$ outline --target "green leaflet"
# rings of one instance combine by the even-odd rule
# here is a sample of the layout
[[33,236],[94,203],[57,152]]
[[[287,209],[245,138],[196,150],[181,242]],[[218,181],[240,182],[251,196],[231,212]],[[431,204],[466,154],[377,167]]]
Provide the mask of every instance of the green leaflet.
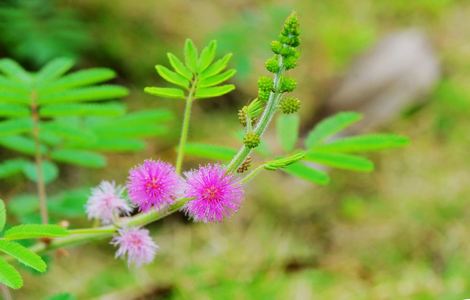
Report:
[[93,116],[114,117],[124,115],[126,111],[126,109],[124,105],[117,103],[108,103],[96,104],[88,103],[84,104],[78,103],[69,103],[65,104],[56,104],[46,105],[40,108],[40,116],[45,117],[54,117],[77,116]]
[[[19,152],[30,155],[34,155],[35,153],[35,144],[33,140],[29,138],[22,136],[3,136],[5,137],[0,137],[0,145],[1,145],[6,148]],[[41,153],[45,154],[47,151],[47,147],[43,145],[40,145],[40,149]]]
[[22,225],[18,225],[11,228],[5,231],[4,236],[5,240],[10,240],[33,239],[47,237],[60,237],[68,235],[68,231],[64,228],[58,225],[48,224],[24,224]]
[[284,157],[279,158],[275,160],[269,161],[265,163],[264,164],[264,168],[268,170],[274,171],[275,170],[284,168],[303,159],[305,157],[306,153],[302,151],[295,154]]
[[188,80],[183,76],[177,73],[172,71],[165,67],[160,65],[156,65],[155,67],[158,74],[164,79],[169,82],[180,86],[185,88],[189,88],[190,82],[189,80]]
[[201,80],[198,84],[198,88],[202,88],[214,86],[224,82],[232,77],[236,74],[236,70],[234,69],[230,69],[220,74],[209,77]]
[[209,44],[209,45],[205,47],[202,51],[200,56],[199,59],[197,67],[197,72],[200,73],[202,72],[211,64],[215,57],[217,46],[217,42],[213,39]]
[[57,80],[49,82],[39,88],[40,94],[44,96],[50,94],[60,92],[68,89],[77,88],[89,85],[100,83],[106,81],[115,77],[116,75],[114,71],[109,69],[103,68],[94,68],[92,69],[82,70],[67,75]]
[[374,164],[369,160],[365,158],[358,156],[351,155],[339,153],[331,153],[317,152],[311,151],[307,153],[306,160],[314,162],[336,168],[349,170],[361,172],[370,172],[374,170]]
[[45,82],[50,81],[59,77],[63,75],[73,67],[74,63],[73,59],[67,58],[56,58],[48,63],[39,71],[37,75],[37,79],[41,82]]
[[[46,184],[51,182],[55,180],[58,176],[58,174],[59,170],[55,164],[49,161],[43,161],[42,164],[42,175],[44,180]],[[38,178],[37,169],[35,164],[31,162],[28,162],[24,164],[23,168],[23,172],[27,178],[34,182],[37,182]]]
[[326,185],[330,182],[330,178],[327,174],[312,167],[310,167],[301,162],[296,162],[282,169],[283,171],[287,173],[312,182],[321,185]]
[[23,159],[10,159],[12,160],[7,160],[0,163],[0,178],[6,178],[11,176],[22,172],[26,164],[28,164],[28,161]]
[[171,53],[167,53],[167,55],[171,65],[176,72],[184,77],[188,80],[192,80],[193,74],[175,55]]
[[230,92],[234,90],[235,86],[232,84],[227,84],[229,85],[224,85],[215,87],[201,88],[197,89],[197,90],[195,94],[195,99],[209,98],[221,96]]
[[12,60],[7,58],[5,59],[0,59],[0,71],[4,73],[5,75],[13,80],[18,82],[22,82],[26,83],[30,81],[31,77],[19,64]]
[[237,150],[233,148],[224,146],[212,145],[200,143],[187,143],[185,146],[185,152],[186,154],[213,160],[217,160],[228,161],[236,154]]
[[4,259],[5,258],[0,257],[0,283],[1,283],[13,289],[18,289],[22,287],[23,285],[23,280],[21,276],[17,270]]
[[84,167],[95,168],[100,168],[106,166],[106,161],[105,157],[97,153],[89,151],[82,150],[68,149],[60,149],[51,151],[50,156],[52,159],[57,161],[75,165]]
[[30,132],[32,129],[33,123],[32,125],[32,120],[29,118],[20,118],[16,119],[11,119],[4,121],[0,121],[0,136],[3,136],[14,135],[26,132]]
[[0,103],[0,117],[26,117],[30,116],[30,110],[26,107],[23,105],[18,104]]
[[282,113],[277,119],[276,128],[278,138],[282,148],[285,152],[289,152],[293,150],[297,141],[299,129],[300,121],[298,114],[291,114],[287,115]]
[[392,134],[370,134],[368,135],[364,135],[349,137],[344,138],[332,141],[332,142],[314,147],[313,149],[317,151],[327,152],[359,152],[376,151],[390,148],[401,147],[405,146],[409,143],[409,139],[403,136]]
[[306,148],[310,148],[321,143],[326,139],[338,133],[355,122],[359,121],[363,117],[359,114],[354,112],[342,112],[327,118],[323,120],[314,127],[309,133],[305,141]]
[[171,88],[151,87],[146,87],[144,90],[145,92],[155,96],[158,96],[166,98],[170,98],[185,99],[185,95],[183,90],[175,88]]
[[197,73],[198,61],[198,52],[196,47],[191,39],[186,39],[184,49],[184,53],[185,63],[188,68],[194,73]]
[[128,95],[128,90],[123,87],[115,85],[99,85],[101,86],[85,87],[74,89],[66,90],[61,92],[53,93],[45,95],[39,95],[38,102],[40,104],[48,104],[65,103],[87,101],[93,101],[114,99],[123,97]]
[[200,80],[202,80],[220,73],[221,72],[225,69],[228,63],[232,56],[232,53],[228,53],[230,54],[227,54],[222,58],[218,60],[207,68],[207,69],[200,74]]
[[27,248],[15,242],[4,240],[0,240],[0,252],[3,252],[14,258],[23,264],[34,269],[39,272],[45,272],[47,268],[46,264],[41,257]]

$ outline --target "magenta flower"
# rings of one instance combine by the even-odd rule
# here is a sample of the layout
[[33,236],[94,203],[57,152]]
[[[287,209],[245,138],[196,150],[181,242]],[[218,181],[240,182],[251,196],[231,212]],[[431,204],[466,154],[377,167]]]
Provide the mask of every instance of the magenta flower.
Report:
[[128,265],[134,265],[138,267],[152,262],[156,254],[158,247],[155,242],[151,238],[147,229],[129,228],[131,229],[120,229],[117,236],[112,239],[111,244],[118,247],[115,255],[118,259],[127,256]]
[[132,202],[136,204],[141,211],[147,211],[154,207],[159,209],[172,203],[175,201],[182,186],[182,180],[176,173],[174,168],[170,164],[160,161],[146,160],[144,163],[132,169],[129,174],[127,186],[129,196]]
[[104,224],[108,224],[112,223],[114,217],[118,216],[121,214],[128,215],[131,211],[131,209],[127,202],[123,199],[122,195],[124,188],[121,186],[116,186],[114,182],[102,181],[98,186],[92,189],[92,193],[87,202],[86,207],[86,211],[89,219],[100,219]]
[[244,193],[241,185],[235,177],[226,173],[226,169],[223,166],[216,164],[201,167],[197,170],[186,172],[185,175],[187,180],[186,197],[195,199],[187,203],[184,208],[185,212],[196,221],[209,222],[218,222],[222,221],[224,217],[228,217],[238,210],[243,199]]

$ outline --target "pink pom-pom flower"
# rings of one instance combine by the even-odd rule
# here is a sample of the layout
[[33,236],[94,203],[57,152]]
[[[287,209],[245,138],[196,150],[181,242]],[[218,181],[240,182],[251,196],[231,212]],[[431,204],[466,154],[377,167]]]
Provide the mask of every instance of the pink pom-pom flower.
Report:
[[127,256],[127,261],[129,266],[134,265],[139,267],[145,264],[149,264],[153,261],[159,247],[156,244],[151,238],[147,229],[131,228],[127,229],[120,229],[117,236],[112,239],[111,244],[118,247],[115,257],[120,258]]
[[98,186],[92,189],[92,193],[87,202],[86,207],[86,211],[89,219],[98,219],[105,224],[109,224],[113,222],[113,218],[122,215],[127,215],[131,212],[131,208],[125,199],[123,199],[122,195],[124,187],[117,185],[113,182],[106,181],[102,181]]
[[189,202],[185,205],[184,210],[193,220],[205,222],[219,222],[228,217],[238,210],[244,197],[244,193],[241,185],[235,177],[227,173],[225,168],[218,164],[211,164],[201,167],[197,170],[190,171],[185,173],[187,186],[186,187],[186,197],[195,199]]
[[146,160],[144,163],[132,169],[129,175],[127,184],[128,194],[131,201],[138,206],[140,210],[145,212],[153,208],[160,209],[174,202],[180,192],[182,185],[182,180],[176,173],[172,165],[168,163],[160,161]]

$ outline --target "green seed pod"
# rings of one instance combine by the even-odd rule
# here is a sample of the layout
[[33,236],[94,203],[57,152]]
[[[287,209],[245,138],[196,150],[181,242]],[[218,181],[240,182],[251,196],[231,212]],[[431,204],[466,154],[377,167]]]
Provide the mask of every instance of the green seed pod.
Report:
[[280,69],[278,59],[276,55],[266,61],[265,65],[267,70],[272,73],[277,73]]
[[301,104],[299,99],[295,97],[286,97],[281,100],[280,105],[281,112],[285,114],[291,114],[297,112],[300,108],[300,104]]
[[246,125],[247,111],[248,107],[247,106],[243,106],[238,112],[238,118],[241,124],[245,127]]
[[285,77],[284,77],[281,82],[281,86],[280,88],[281,92],[291,92],[296,88],[297,84],[297,83],[293,78]]
[[269,91],[264,91],[260,89],[258,92],[258,99],[263,102],[265,102],[269,100],[269,97],[271,92]]
[[271,47],[272,51],[276,54],[279,54],[280,53],[282,49],[282,43],[276,40],[271,42]]
[[258,81],[258,86],[260,90],[265,91],[271,91],[273,88],[273,82],[272,78],[266,76],[262,76]]
[[251,149],[256,148],[260,143],[260,136],[253,132],[248,132],[244,137],[243,143],[244,141],[245,146]]

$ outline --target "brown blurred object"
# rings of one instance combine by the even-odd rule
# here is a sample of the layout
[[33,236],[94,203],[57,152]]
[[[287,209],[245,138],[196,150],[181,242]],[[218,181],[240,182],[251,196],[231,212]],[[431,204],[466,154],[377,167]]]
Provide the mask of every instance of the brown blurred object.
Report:
[[405,108],[423,103],[427,98],[423,97],[430,92],[440,77],[440,66],[439,61],[425,33],[416,29],[409,29],[404,31],[394,33],[384,38],[368,51],[360,57],[356,61],[337,85],[326,101],[322,110],[322,115],[329,115],[335,112],[352,110],[364,113],[364,120],[355,127],[353,131],[362,131],[374,129],[388,123],[397,117]]

